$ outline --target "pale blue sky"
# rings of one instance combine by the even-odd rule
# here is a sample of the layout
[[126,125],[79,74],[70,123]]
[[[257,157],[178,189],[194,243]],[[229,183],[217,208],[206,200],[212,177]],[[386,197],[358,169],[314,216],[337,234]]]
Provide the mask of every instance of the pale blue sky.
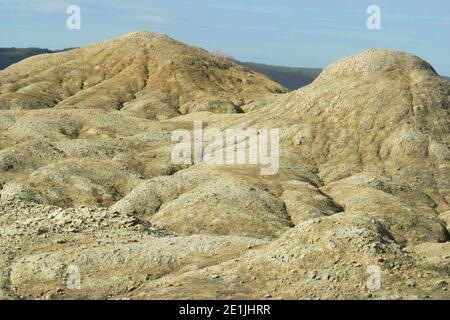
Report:
[[[291,66],[323,67],[338,59],[372,47],[384,47],[402,50],[418,55],[430,62],[441,74],[450,75],[450,0],[291,0],[94,0],[0,0],[0,47],[42,47],[56,49],[86,45],[137,30],[158,31],[189,44],[198,45],[210,50],[219,50],[241,60]],[[82,13],[82,30],[67,30],[66,25],[66,9],[70,4],[80,5]],[[369,31],[366,26],[366,8],[372,4],[381,6],[382,30]]]

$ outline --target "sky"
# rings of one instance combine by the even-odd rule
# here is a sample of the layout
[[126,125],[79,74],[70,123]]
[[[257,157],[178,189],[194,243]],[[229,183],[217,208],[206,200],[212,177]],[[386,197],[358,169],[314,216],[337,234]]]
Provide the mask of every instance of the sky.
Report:
[[[358,53],[369,48],[389,48],[410,52],[430,62],[441,75],[450,75],[450,0],[444,0],[242,0],[49,0],[0,0],[0,47],[37,47],[53,49],[76,47],[98,42],[137,30],[144,30],[164,33],[180,41],[230,55],[239,60],[297,67],[324,67],[341,58]],[[65,12],[70,5],[78,5],[81,10],[81,30],[69,30],[65,24],[69,15]],[[366,11],[370,5],[377,5],[381,11],[381,30],[368,30],[366,23],[370,15]]]

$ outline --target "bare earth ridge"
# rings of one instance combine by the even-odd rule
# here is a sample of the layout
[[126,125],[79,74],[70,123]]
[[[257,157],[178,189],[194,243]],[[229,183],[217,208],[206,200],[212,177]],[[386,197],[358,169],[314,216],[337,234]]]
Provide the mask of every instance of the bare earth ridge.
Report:
[[[313,83],[292,93],[268,78],[200,48],[191,47],[156,33],[136,32],[101,43],[61,53],[33,56],[0,72],[0,299],[166,299],[170,298],[193,299],[319,299],[328,298],[397,299],[450,298],[448,287],[450,280],[450,83],[437,75],[430,64],[410,54],[384,49],[371,49],[329,65]],[[181,128],[192,130],[194,120],[202,120],[204,127],[229,128],[280,128],[280,170],[275,176],[261,176],[255,165],[176,165],[171,163],[171,131]],[[73,265],[80,270],[81,288],[72,288],[67,284]],[[374,267],[381,271],[381,286],[375,289],[367,285]]]

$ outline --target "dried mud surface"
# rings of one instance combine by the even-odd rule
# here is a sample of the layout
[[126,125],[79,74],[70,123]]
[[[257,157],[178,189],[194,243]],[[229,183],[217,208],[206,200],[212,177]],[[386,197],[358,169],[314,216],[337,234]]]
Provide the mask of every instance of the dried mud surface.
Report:
[[[440,78],[428,63],[410,54],[384,49],[372,49],[332,64],[310,85],[291,93],[268,78],[237,65],[228,60],[155,33],[136,32],[106,42],[67,52],[31,57],[0,72],[0,299],[425,299],[449,299],[450,263],[450,83]],[[258,165],[212,166],[204,164],[180,165],[171,164],[171,132],[179,128],[192,129],[194,120],[202,120],[205,127],[228,128],[280,128],[280,171],[274,176],[261,176]],[[80,272],[80,287],[74,289],[67,285],[74,265]],[[380,270],[381,286],[375,289],[367,285],[374,269]]]

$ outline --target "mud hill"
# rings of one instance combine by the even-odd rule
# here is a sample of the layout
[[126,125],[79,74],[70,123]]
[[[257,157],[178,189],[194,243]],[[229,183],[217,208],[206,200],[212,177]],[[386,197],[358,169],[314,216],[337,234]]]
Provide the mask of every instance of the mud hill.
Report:
[[[450,83],[440,78],[427,62],[405,53],[375,48],[332,64],[310,85],[290,93],[269,79],[201,49],[190,47],[155,33],[133,33],[104,43],[63,53],[32,57],[0,72],[0,234],[0,296],[4,298],[163,298],[295,298],[389,298],[404,299],[449,298],[450,247],[448,225],[450,221]],[[193,120],[202,120],[206,127],[281,128],[281,156],[278,175],[261,177],[258,166],[171,165],[171,131],[180,128],[192,129]],[[80,269],[81,286],[78,290],[66,286],[73,265]],[[373,270],[380,271],[380,288],[368,286]]]
[[3,109],[81,108],[95,108],[120,110],[140,114],[149,118],[167,118],[193,111],[239,112],[239,107],[254,100],[256,96],[260,96],[268,93],[285,92],[285,89],[261,75],[248,70],[219,56],[215,56],[200,48],[190,47],[160,34],[145,32],[136,32],[100,44],[56,54],[41,55],[29,58],[4,70],[0,84],[0,102]]

